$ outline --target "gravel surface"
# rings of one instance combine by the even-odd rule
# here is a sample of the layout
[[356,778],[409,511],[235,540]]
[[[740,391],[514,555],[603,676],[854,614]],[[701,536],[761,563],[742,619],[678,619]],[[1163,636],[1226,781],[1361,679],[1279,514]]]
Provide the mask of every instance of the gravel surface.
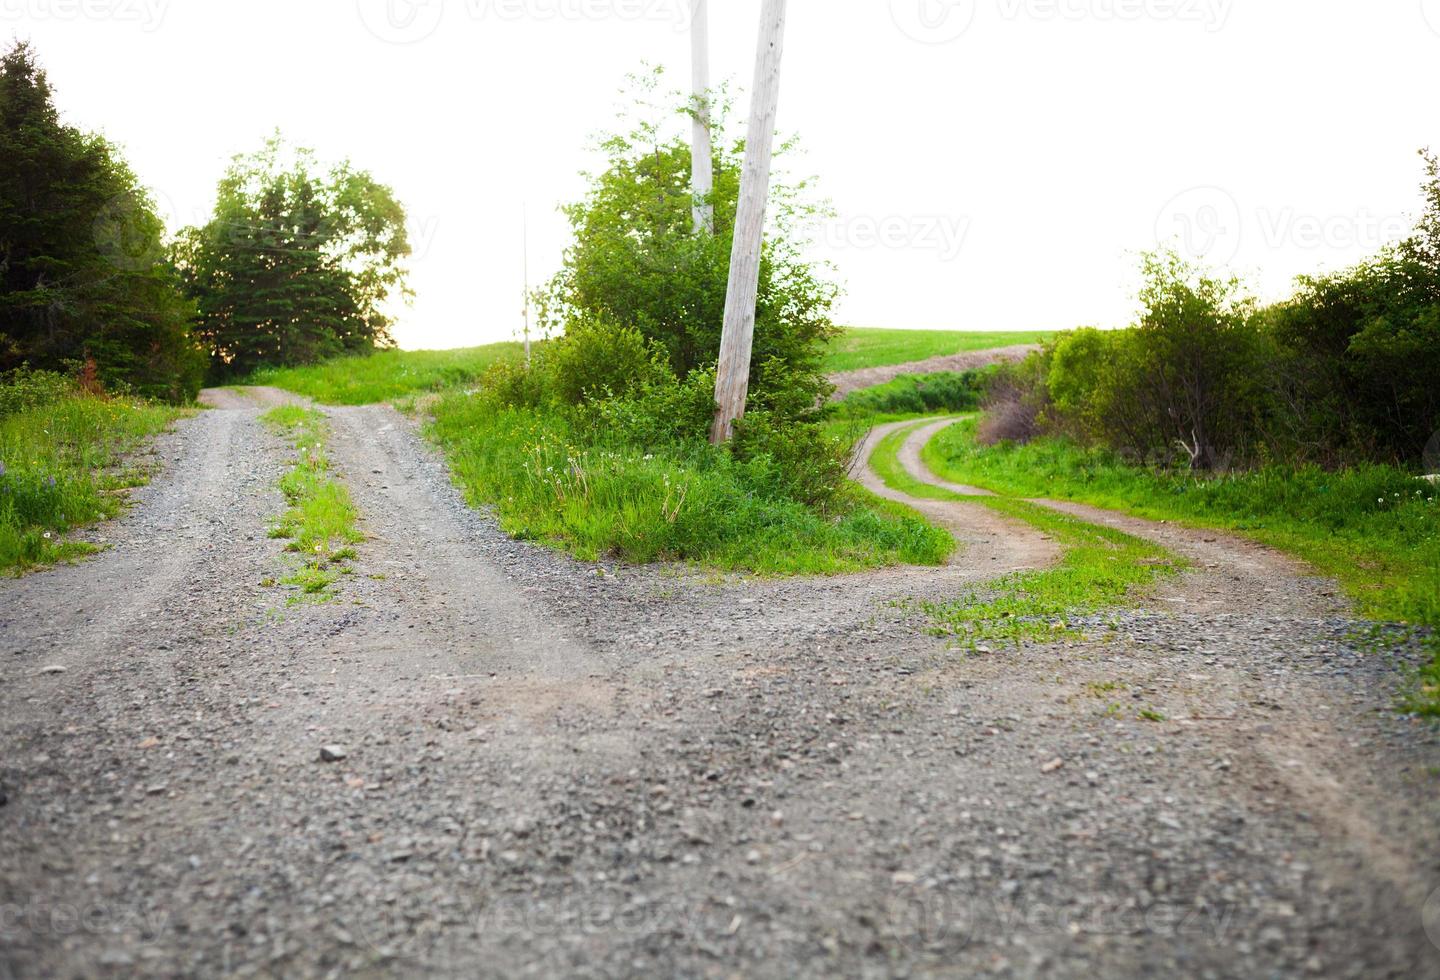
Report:
[[290,451],[256,421],[270,398],[229,392],[155,444],[162,470],[127,517],[99,530],[115,547],[93,560],[0,585],[0,976],[1152,976],[1440,977],[1440,922],[1436,731],[1391,710],[1409,648],[1365,653],[1332,588],[1242,541],[1175,541],[1216,561],[1128,611],[1095,620],[1089,641],[969,656],[948,648],[897,602],[949,596],[1005,567],[1053,561],[1054,551],[968,504],[943,515],[969,547],[949,568],[773,582],[583,563],[506,538],[484,513],[468,509],[410,422],[386,408],[332,409],[332,457],[361,509],[369,538],[335,602],[293,606],[268,582],[286,569],[280,543],[266,537]]

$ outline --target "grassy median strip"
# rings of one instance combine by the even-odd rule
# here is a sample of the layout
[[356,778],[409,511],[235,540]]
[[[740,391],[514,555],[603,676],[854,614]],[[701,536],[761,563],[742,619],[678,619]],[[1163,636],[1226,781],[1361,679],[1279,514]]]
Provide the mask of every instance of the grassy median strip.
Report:
[[289,506],[270,531],[271,537],[290,540],[286,550],[293,553],[302,561],[299,568],[281,581],[299,590],[293,601],[309,600],[322,601],[334,597],[333,587],[342,575],[349,574],[357,554],[353,546],[365,539],[358,527],[359,514],[345,486],[332,477],[325,444],[329,429],[321,411],[295,406],[282,406],[264,414],[261,421],[290,440],[297,451],[296,465],[281,479],[281,489]]
[[456,481],[473,506],[493,506],[506,533],[565,549],[586,562],[614,556],[629,562],[677,561],[712,569],[769,575],[834,574],[901,564],[941,564],[953,548],[952,536],[931,526],[905,508],[878,501],[858,491],[846,494],[825,512],[809,507],[766,479],[774,471],[762,461],[745,463],[703,444],[647,446],[573,426],[560,411],[498,407],[484,399],[453,391],[437,402],[429,435],[445,452]]
[[39,382],[17,376],[0,379],[6,397],[0,399],[0,572],[15,574],[93,553],[98,546],[65,537],[73,530],[116,516],[125,504],[124,490],[147,483],[149,472],[143,467],[124,465],[126,455],[186,413],[182,410],[132,399],[95,397],[83,394],[57,378],[51,390],[41,391]]
[[1174,575],[1186,566],[1182,558],[1153,543],[1016,499],[960,495],[914,478],[899,462],[898,449],[923,421],[890,434],[877,445],[870,464],[889,487],[919,498],[974,503],[1027,523],[1055,539],[1065,550],[1060,564],[1053,569],[1015,573],[990,582],[951,602],[920,604],[939,633],[956,638],[974,649],[985,644],[1017,644],[1026,640],[1048,642],[1080,635],[1073,625],[1074,619],[1125,606],[1163,576]]

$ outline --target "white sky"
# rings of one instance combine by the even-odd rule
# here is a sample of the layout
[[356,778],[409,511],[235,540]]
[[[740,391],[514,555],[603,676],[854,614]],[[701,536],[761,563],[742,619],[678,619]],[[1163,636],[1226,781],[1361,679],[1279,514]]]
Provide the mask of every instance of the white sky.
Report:
[[[1188,230],[1188,248],[1244,273],[1264,297],[1282,295],[1295,274],[1352,263],[1401,230],[1418,205],[1419,146],[1440,146],[1440,0],[791,0],[780,129],[801,134],[808,153],[795,169],[818,175],[840,218],[822,231],[817,253],[835,263],[846,290],[840,321],[860,325],[978,329],[1052,328],[1126,323],[1133,307],[1135,251]],[[532,281],[556,269],[568,230],[554,207],[579,195],[589,136],[612,121],[622,78],[646,61],[667,66],[677,88],[689,79],[688,0],[0,0],[0,33],[34,41],[69,122],[116,139],[175,225],[203,220],[228,157],[257,147],[274,127],[327,158],[347,157],[394,187],[411,214],[413,307],[402,312],[397,337],[404,347],[458,346],[514,337],[520,323],[522,202],[530,202]],[[711,0],[713,75],[750,87],[760,0]]]

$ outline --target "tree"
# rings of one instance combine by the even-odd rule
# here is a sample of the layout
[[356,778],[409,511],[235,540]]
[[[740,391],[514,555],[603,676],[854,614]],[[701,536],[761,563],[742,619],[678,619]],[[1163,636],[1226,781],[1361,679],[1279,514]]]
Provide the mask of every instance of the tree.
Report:
[[28,44],[20,43],[0,58],[0,371],[22,365],[63,371],[91,361],[103,384],[128,387],[143,395],[181,401],[195,397],[204,363],[187,334],[192,312],[164,258],[164,226],[150,197],[114,147],[101,138],[62,124],[45,74]]
[[392,345],[387,302],[394,296],[408,296],[404,258],[410,254],[403,209],[390,189],[346,162],[322,174],[311,150],[289,148],[277,134],[257,154],[237,156],[220,182],[214,218],[203,227],[187,229],[178,241],[174,258],[200,314],[196,334],[210,353],[213,378],[241,377],[261,367],[311,363],[344,354],[364,353]]
[[[675,107],[657,106],[651,98],[661,78],[658,72],[637,82],[642,119],[625,119],[620,132],[602,139],[606,168],[590,177],[585,199],[564,209],[576,236],[560,272],[540,297],[545,324],[554,330],[571,320],[601,319],[632,327],[663,349],[678,379],[715,366],[720,346],[744,143],[725,135],[726,103],[718,99],[712,122],[714,136],[714,235],[696,231],[691,184],[691,148],[683,125],[691,121],[691,104],[683,95]],[[821,367],[826,345],[837,332],[830,318],[836,290],[804,256],[804,228],[824,211],[809,199],[806,183],[790,183],[781,176],[770,189],[769,228],[762,253],[750,387],[752,409],[794,417],[811,410],[829,389]]]

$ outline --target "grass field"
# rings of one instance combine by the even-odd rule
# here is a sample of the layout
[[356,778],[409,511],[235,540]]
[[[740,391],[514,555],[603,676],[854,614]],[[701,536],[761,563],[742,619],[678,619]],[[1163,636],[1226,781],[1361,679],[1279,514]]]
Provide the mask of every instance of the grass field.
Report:
[[52,401],[0,416],[0,572],[14,573],[95,552],[94,546],[65,537],[73,530],[116,515],[124,504],[123,489],[143,484],[149,476],[142,468],[122,468],[124,456],[184,414],[182,410],[123,399],[104,399],[69,393]]
[[1041,343],[1053,336],[1053,332],[978,332],[881,329],[876,328],[848,328],[833,343],[824,368],[830,373],[909,363],[935,357],[1023,344]]
[[342,358],[306,367],[262,370],[245,380],[245,384],[274,386],[306,396],[324,405],[355,405],[380,403],[473,383],[492,365],[503,360],[519,360],[523,355],[523,344],[501,343],[479,347],[444,351],[382,351],[372,355]]

